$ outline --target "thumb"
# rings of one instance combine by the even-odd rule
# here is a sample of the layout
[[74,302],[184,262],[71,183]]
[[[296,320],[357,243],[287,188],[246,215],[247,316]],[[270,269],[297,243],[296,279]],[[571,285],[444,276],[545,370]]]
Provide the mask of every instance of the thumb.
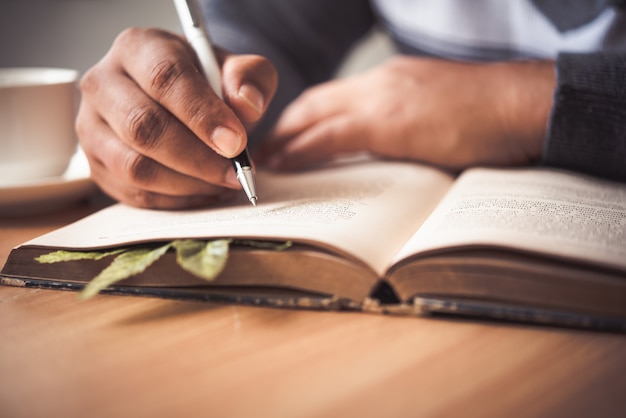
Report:
[[224,63],[222,69],[224,99],[242,121],[249,126],[259,121],[265,112],[276,91],[278,80],[277,73],[271,62],[263,57],[256,55],[234,55],[220,51]]

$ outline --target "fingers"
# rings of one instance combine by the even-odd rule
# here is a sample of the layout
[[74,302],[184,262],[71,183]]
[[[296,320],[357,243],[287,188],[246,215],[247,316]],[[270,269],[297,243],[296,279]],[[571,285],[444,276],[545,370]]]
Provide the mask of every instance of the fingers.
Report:
[[279,168],[279,161],[281,156],[285,155],[289,143],[315,125],[343,112],[345,108],[341,96],[341,92],[337,93],[334,83],[330,82],[305,91],[284,110],[269,135],[264,140],[257,156],[257,161],[261,163],[268,163],[271,159],[273,168]]
[[[141,154],[128,147],[122,142],[118,140],[115,134],[104,121],[92,120],[89,125],[93,133],[87,140],[82,141],[82,147],[89,160],[92,178],[96,181],[105,192],[115,199],[134,206],[156,208],[173,209],[204,205],[214,203],[221,199],[225,190],[192,177],[176,172]],[[81,120],[86,121],[96,115],[87,111],[85,107],[81,107]]]
[[306,168],[324,161],[342,156],[346,154],[367,150],[372,131],[366,127],[371,124],[368,112],[357,111],[362,105],[354,101],[354,86],[351,81],[335,80],[318,86],[308,90],[285,109],[262,149],[262,159],[272,168],[289,169]]
[[194,52],[185,40],[178,36],[155,29],[129,29],[120,35],[107,55],[95,66],[86,73],[81,82],[82,98],[76,126],[81,143],[90,161],[94,179],[108,194],[121,201],[142,207],[175,208],[203,204],[225,194],[223,187],[240,188],[229,161],[225,157],[233,157],[242,151],[247,141],[245,125],[251,125],[260,119],[276,89],[277,78],[273,66],[264,58],[251,56],[230,56],[220,51],[222,60],[228,62],[223,80],[226,103],[218,98],[203,75]]
[[315,165],[361,151],[366,151],[369,134],[366,122],[353,115],[339,115],[319,122],[309,127],[284,144],[283,148],[272,156],[268,163],[271,168],[291,170],[310,168]]
[[124,31],[117,39],[119,54],[119,64],[127,75],[151,98],[172,114],[176,119],[180,120],[202,141],[223,157],[233,157],[241,152],[246,144],[246,133],[245,129],[233,111],[215,95],[201,71],[195,55],[186,41],[177,36],[160,31],[150,30],[131,30]]
[[[202,142],[174,116],[144,93],[131,79],[117,73],[107,74],[109,87],[105,90],[95,92],[87,86],[83,86],[84,95],[88,96],[97,93],[98,97],[91,100],[83,100],[84,114],[78,119],[89,128],[79,136],[88,138],[95,129],[103,129],[105,125],[114,132],[115,136],[105,137],[104,141],[114,141],[121,140],[130,149],[178,172],[212,183],[224,186],[237,187],[236,183],[230,185],[225,174],[230,163],[219,156]],[[91,103],[97,107],[96,111],[90,112]]]
[[338,81],[328,82],[305,91],[293,102],[284,111],[277,123],[272,133],[271,141],[276,142],[284,141],[307,129],[320,121],[346,111],[348,106],[347,99],[350,95],[349,88]]
[[[198,94],[190,101],[180,96],[179,90],[185,91],[194,90],[187,80],[187,73],[191,74],[192,82],[200,84],[199,89],[210,89],[206,81],[195,70],[187,68],[194,63],[185,43],[178,38],[165,32],[130,30],[120,36],[107,56],[84,76],[81,85],[82,94],[81,111],[77,119],[77,130],[82,143],[93,141],[99,130],[109,127],[115,133],[111,135],[99,135],[104,143],[111,141],[122,141],[128,149],[176,172],[217,185],[238,188],[238,182],[230,173],[230,162],[220,157],[172,113],[168,107],[181,114],[187,111],[192,120],[189,124],[202,119],[194,114],[206,114],[205,121],[211,117],[211,112],[218,112],[218,116],[214,116],[218,124],[226,106],[218,99],[203,101],[208,103],[205,108],[192,111],[189,103],[199,102]],[[137,69],[149,66],[135,50],[135,44],[142,40],[148,45],[156,39],[163,43],[162,56],[170,58],[158,62],[171,62],[172,56],[179,56],[181,70],[186,74],[179,73],[167,82],[161,78],[162,91],[158,91],[155,77],[144,77],[150,71]],[[97,157],[109,167],[111,175],[125,175],[113,158],[125,159],[123,154],[105,154],[97,147],[93,147],[93,157]],[[177,79],[184,84],[179,88],[173,85],[173,79]],[[235,115],[228,111],[235,120],[235,125],[243,129]],[[217,135],[226,128],[217,127]],[[162,99],[164,103],[156,102],[157,97]],[[130,186],[142,187],[131,182]],[[161,178],[155,177],[157,183]]]

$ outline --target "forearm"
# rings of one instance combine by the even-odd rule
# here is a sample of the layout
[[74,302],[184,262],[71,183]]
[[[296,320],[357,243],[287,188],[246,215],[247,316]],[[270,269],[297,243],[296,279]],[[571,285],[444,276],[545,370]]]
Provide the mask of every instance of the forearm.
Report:
[[562,54],[557,61],[557,86],[542,160],[544,164],[583,172],[626,182],[626,53],[596,53],[594,54]]

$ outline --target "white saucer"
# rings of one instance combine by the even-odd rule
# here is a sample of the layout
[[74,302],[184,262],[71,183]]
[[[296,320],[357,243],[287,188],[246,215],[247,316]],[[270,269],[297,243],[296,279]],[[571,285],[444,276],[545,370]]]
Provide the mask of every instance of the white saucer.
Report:
[[90,172],[87,160],[80,148],[72,159],[65,173],[61,176],[43,179],[11,185],[0,185],[0,216],[21,216],[49,212],[78,201],[84,198],[97,188],[90,178]]

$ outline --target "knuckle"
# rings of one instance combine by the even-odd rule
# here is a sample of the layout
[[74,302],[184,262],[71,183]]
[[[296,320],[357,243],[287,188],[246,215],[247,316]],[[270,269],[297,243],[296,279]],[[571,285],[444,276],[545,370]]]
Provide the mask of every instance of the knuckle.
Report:
[[131,192],[127,197],[128,202],[132,205],[137,207],[153,209],[154,208],[159,208],[159,194],[146,190],[136,189]]
[[177,80],[189,69],[185,68],[190,64],[188,59],[189,52],[181,38],[164,30],[153,28],[128,28],[119,34],[112,49],[118,51],[133,51],[145,58],[147,88],[155,95],[157,100],[168,93]]
[[139,29],[135,27],[130,27],[121,31],[118,35],[115,41],[116,42],[122,43],[130,38],[134,38],[139,31]]
[[89,129],[85,126],[86,124],[83,120],[83,112],[80,108],[79,111],[75,120],[74,121],[74,129],[79,139],[86,137],[86,135],[89,131]]
[[207,109],[207,104],[196,100],[190,100],[183,104],[184,106],[184,114],[187,115],[188,122],[187,122],[190,127],[212,127],[216,120],[223,120],[225,117],[219,113],[221,113],[219,109],[213,108]]
[[326,123],[319,129],[318,136],[326,142],[330,147],[336,144],[341,136],[340,127],[337,123]]
[[394,71],[403,71],[406,67],[411,65],[413,61],[412,59],[404,55],[399,55],[393,57],[388,60],[385,66],[390,69]]
[[185,71],[179,60],[166,58],[154,64],[148,76],[148,82],[150,87],[156,94],[156,95],[161,97],[169,93],[176,82],[183,75]]
[[317,115],[323,113],[323,112],[319,105],[318,96],[320,96],[319,87],[314,87],[305,90],[287,107],[285,113],[295,120],[302,118],[309,118],[314,119],[318,117]]
[[153,149],[158,145],[159,141],[165,130],[165,120],[161,110],[152,105],[148,105],[136,108],[128,114],[127,121],[127,128],[131,141],[141,149]]
[[81,105],[74,120],[74,130],[82,148],[85,152],[90,149],[98,147],[97,140],[99,133],[98,131],[99,127],[92,123],[94,116],[91,112],[93,112],[81,103]]
[[88,134],[90,130],[85,124],[79,114],[79,115],[75,120],[74,125],[74,129],[78,138],[81,142],[81,145],[88,138]]
[[321,85],[310,87],[301,92],[299,100],[303,102],[314,102],[317,98],[319,95],[323,94],[323,90],[325,86]]
[[79,86],[82,93],[92,93],[97,91],[99,86],[99,82],[98,80],[96,68],[92,68],[86,72],[80,80]]
[[143,186],[152,184],[157,181],[159,172],[159,165],[151,159],[141,154],[134,154],[128,158],[124,169],[127,178],[131,184]]
[[134,27],[129,27],[120,32],[117,36],[114,41],[114,47],[118,45],[127,45],[133,42],[137,39],[143,36],[145,29]]

